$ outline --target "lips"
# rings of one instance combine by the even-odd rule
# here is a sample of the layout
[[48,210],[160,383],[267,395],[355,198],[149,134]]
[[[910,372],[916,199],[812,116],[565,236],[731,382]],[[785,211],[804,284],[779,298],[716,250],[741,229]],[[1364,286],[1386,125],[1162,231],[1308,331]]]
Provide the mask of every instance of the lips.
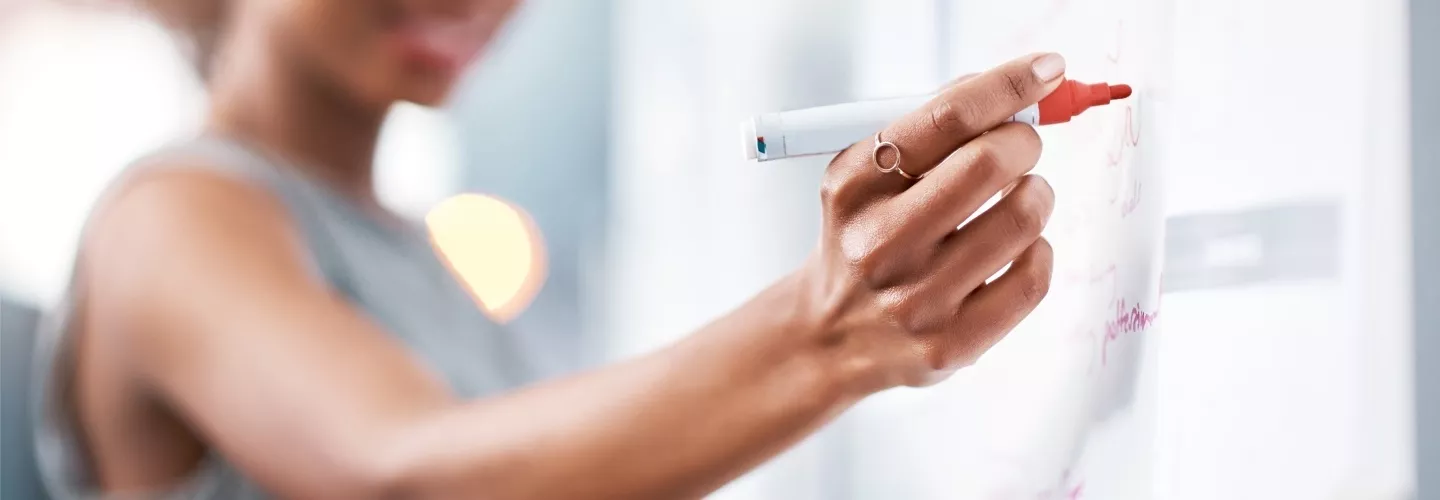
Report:
[[482,19],[419,18],[407,20],[397,27],[396,36],[403,55],[410,62],[433,69],[449,72],[457,71],[472,60],[484,45],[488,34]]

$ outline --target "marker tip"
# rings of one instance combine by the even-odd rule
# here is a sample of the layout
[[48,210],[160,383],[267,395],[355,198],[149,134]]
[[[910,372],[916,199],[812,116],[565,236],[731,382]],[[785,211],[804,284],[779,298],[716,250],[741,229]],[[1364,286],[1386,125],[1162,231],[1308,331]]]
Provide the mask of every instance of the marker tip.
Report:
[[1109,87],[1111,99],[1123,99],[1132,95],[1132,88],[1128,85],[1121,84],[1117,85],[1112,85]]

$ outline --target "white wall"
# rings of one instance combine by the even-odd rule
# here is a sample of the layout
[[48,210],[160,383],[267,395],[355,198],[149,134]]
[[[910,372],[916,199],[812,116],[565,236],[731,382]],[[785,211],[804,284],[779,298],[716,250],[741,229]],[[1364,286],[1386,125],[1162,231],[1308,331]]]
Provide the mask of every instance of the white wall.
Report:
[[[799,264],[817,241],[819,217],[818,186],[824,158],[764,166],[742,161],[739,125],[743,118],[764,111],[839,102],[852,98],[850,38],[853,3],[821,0],[768,1],[758,0],[679,2],[671,0],[623,0],[615,4],[611,169],[612,199],[606,289],[598,299],[604,303],[613,356],[647,351],[681,336],[736,306]],[[802,499],[845,498],[828,489],[844,479],[828,475],[827,461],[845,457],[824,434],[717,495],[721,499],[771,498]]]
[[67,279],[76,238],[88,208],[103,186],[125,163],[198,124],[202,100],[198,85],[162,30],[133,16],[92,9],[56,7],[53,3],[39,3],[19,11],[0,34],[0,289],[32,303],[52,304]]
[[1410,411],[1407,161],[1405,157],[1403,7],[1393,0],[1374,2],[1276,0],[1260,1],[1176,1],[1174,105],[1179,141],[1166,158],[1170,215],[1235,210],[1306,200],[1327,200],[1340,206],[1340,266],[1330,278],[1179,293],[1165,297],[1160,443],[1163,498],[1402,498],[1412,482]]
[[[204,92],[170,34],[139,13],[123,9],[36,2],[16,9],[0,31],[0,291],[37,305],[54,304],[67,281],[81,225],[100,191],[122,167],[153,149],[198,132],[205,111]],[[455,129],[442,113],[403,105],[388,122],[380,143],[377,170],[380,198],[401,213],[417,218],[456,187],[458,165]]]

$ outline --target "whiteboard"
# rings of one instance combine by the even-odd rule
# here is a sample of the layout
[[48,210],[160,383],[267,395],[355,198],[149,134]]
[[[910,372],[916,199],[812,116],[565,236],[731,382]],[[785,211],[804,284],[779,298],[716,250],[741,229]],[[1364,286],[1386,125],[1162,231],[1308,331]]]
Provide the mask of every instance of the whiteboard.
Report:
[[[1042,129],[1046,150],[1037,170],[1055,185],[1058,205],[1047,234],[1056,247],[1056,281],[1048,301],[968,373],[962,373],[939,405],[956,458],[941,477],[957,498],[1078,499],[1403,498],[1411,482],[1405,285],[1404,179],[1403,64],[1398,62],[1404,14],[1399,2],[1199,0],[956,0],[948,3],[946,74],[974,72],[1027,52],[1061,51],[1075,80],[1131,83],[1138,90],[1131,100],[1087,113],[1069,125]],[[1316,265],[1280,268],[1318,254]]]
[[955,413],[977,415],[963,442],[979,443],[962,474],[968,478],[961,498],[1069,499],[1074,498],[1148,498],[1150,489],[1157,367],[1155,336],[1159,330],[1164,228],[1164,183],[1156,152],[1164,148],[1166,55],[1170,19],[1167,2],[1132,0],[1056,1],[1016,2],[958,1],[953,9],[951,64],[962,73],[988,67],[1020,54],[1058,49],[1067,57],[1067,76],[1081,81],[1127,83],[1137,90],[1132,98],[1092,110],[1063,126],[1040,128],[1045,150],[1036,172],[1050,180],[1058,196],[1047,236],[1057,250],[1052,293],[1035,313],[955,384]]
[[[934,388],[885,392],[858,406],[852,414],[856,456],[852,495],[857,498],[992,499],[1150,498],[1158,363],[1153,335],[1159,331],[1164,215],[1163,177],[1154,153],[1163,150],[1165,67],[1163,37],[1168,22],[1167,3],[1141,0],[1073,0],[892,2],[864,2],[857,23],[856,92],[863,98],[922,93],[955,76],[980,71],[1029,52],[1057,51],[1066,56],[1068,74],[1079,81],[1129,83],[1137,90],[1133,98],[1089,111],[1069,124],[1039,129],[1046,149],[1036,170],[1056,188],[1056,207],[1045,235],[1056,248],[1055,274],[1050,295],[1027,320],[974,365]],[[900,465],[890,463],[896,455],[918,458]]]
[[[611,236],[624,246],[615,269],[611,330],[628,336],[624,352],[637,352],[721,314],[805,258],[818,235],[812,192],[826,160],[797,160],[781,168],[757,168],[734,159],[733,124],[759,112],[932,92],[945,81],[1034,50],[1061,51],[1075,79],[1124,81],[1139,91],[1130,102],[1088,112],[1074,123],[1042,131],[1047,146],[1039,170],[1056,187],[1058,207],[1049,232],[1058,256],[1055,288],[1043,308],[977,364],[934,388],[889,390],[866,400],[811,439],[716,495],[725,499],[903,498],[909,500],[1400,498],[1414,474],[1407,457],[1408,296],[1400,292],[1407,277],[1404,155],[1403,4],[1402,0],[920,0],[678,2],[629,0],[617,18],[632,20],[617,28],[616,220]],[[1173,221],[1224,213],[1241,215],[1316,199],[1335,208],[1331,269],[1321,278],[1178,290],[1168,254],[1178,245],[1222,261],[1254,257],[1248,241],[1171,245]],[[1115,305],[1152,321],[1121,324]],[[1355,97],[1324,108],[1306,104],[1335,95]],[[689,266],[692,255],[706,255],[725,266]]]

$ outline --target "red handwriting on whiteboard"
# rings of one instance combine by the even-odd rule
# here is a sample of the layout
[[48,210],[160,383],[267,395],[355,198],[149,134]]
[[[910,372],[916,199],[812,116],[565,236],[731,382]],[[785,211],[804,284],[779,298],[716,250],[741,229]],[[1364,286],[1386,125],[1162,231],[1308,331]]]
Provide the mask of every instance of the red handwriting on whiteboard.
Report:
[[1121,205],[1121,216],[1128,216],[1138,209],[1141,199],[1141,192],[1143,186],[1137,178],[1131,181],[1129,194],[1126,199]]
[[1129,304],[1124,298],[1114,300],[1114,316],[1106,321],[1105,334],[1101,349],[1101,364],[1105,365],[1108,359],[1108,349],[1111,343],[1127,335],[1146,331],[1158,317],[1158,311],[1146,311],[1138,304]]
[[[1123,159],[1128,151],[1138,147],[1140,139],[1139,127],[1135,123],[1133,106],[1126,105],[1125,110],[1125,119],[1124,126],[1118,139],[1105,154],[1108,167],[1119,168]],[[1129,165],[1124,176],[1130,178],[1129,184],[1117,191],[1109,202],[1113,205],[1119,204],[1121,217],[1129,215],[1137,210],[1141,200],[1142,184],[1134,174],[1134,165]]]
[[1123,158],[1126,151],[1139,146],[1140,135],[1139,128],[1135,125],[1132,106],[1126,104],[1125,109],[1125,120],[1124,127],[1118,141],[1107,151],[1107,165],[1112,166],[1118,166]]

